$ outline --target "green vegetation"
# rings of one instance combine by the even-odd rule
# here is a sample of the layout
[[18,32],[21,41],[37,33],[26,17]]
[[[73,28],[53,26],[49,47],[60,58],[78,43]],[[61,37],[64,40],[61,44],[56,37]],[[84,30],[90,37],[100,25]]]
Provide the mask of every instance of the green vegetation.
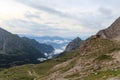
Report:
[[115,77],[119,77],[120,75],[120,69],[116,69],[118,70],[110,70],[98,72],[95,72],[98,74],[91,74],[88,76],[83,78],[83,80],[106,80],[108,78]]
[[[17,67],[13,67],[8,69],[0,70],[0,78],[5,78],[7,80],[32,80],[36,78],[38,78],[40,79],[49,75],[57,71],[61,72],[59,73],[61,74],[69,70],[75,66],[77,61],[78,59],[79,61],[79,57],[80,59],[81,57],[83,62],[87,62],[89,60],[96,60],[94,61],[99,60],[99,61],[103,60],[101,61],[108,60],[113,60],[112,56],[106,54],[110,53],[108,54],[110,54],[115,51],[118,51],[120,48],[119,44],[117,44],[113,41],[105,39],[96,39],[93,41],[91,41],[82,46],[79,50],[76,50],[72,52],[67,53],[63,53],[58,57],[54,59],[46,61],[40,64],[35,64],[37,65],[31,64]],[[109,70],[107,71],[102,72],[97,72],[97,74],[90,74],[89,76],[85,77],[84,76],[84,80],[104,80],[103,78],[104,76],[109,77],[113,77],[120,74],[120,70],[115,71]],[[72,78],[80,77],[81,76],[79,72],[78,73],[74,73],[66,76],[64,77],[69,79]],[[52,70],[55,65],[60,64],[64,62],[68,61],[70,60],[72,61],[65,66],[64,65],[61,67],[55,68],[57,69]],[[89,67],[85,69],[88,69],[86,70],[92,69],[94,68]],[[88,65],[92,64],[92,61],[87,65],[85,66],[90,66]],[[85,55],[80,55],[83,53],[85,53]]]
[[116,47],[112,49],[111,48],[110,53],[116,51],[120,51],[120,47]]
[[[33,72],[32,71],[36,72],[37,75],[39,75],[39,77],[43,77],[48,75],[52,72],[48,71],[56,65],[62,62],[64,62],[68,60],[74,58],[72,57],[76,57],[78,53],[68,53],[64,54],[64,53],[59,56],[61,57],[55,58],[56,59],[46,61],[40,64],[35,64],[37,65],[32,64],[28,65],[18,66],[7,69],[0,71],[0,78],[4,78],[8,80],[33,80],[33,79],[37,77],[33,75],[31,75],[29,73],[29,71]],[[73,66],[73,65],[72,61],[71,64],[69,68]],[[67,70],[68,70],[67,66],[66,69],[62,69],[66,71]]]
[[100,56],[95,59],[96,60],[100,60],[98,61],[105,60],[112,60],[113,59],[111,55],[100,55]]
[[87,43],[86,47],[87,45],[86,49],[88,54],[89,51],[89,55],[86,55],[86,58],[89,59],[99,57],[101,55],[103,55],[102,57],[104,57],[104,55],[108,54],[109,54],[115,51],[120,51],[120,44],[117,43],[111,40],[105,39],[95,39],[95,40],[88,43]]
[[70,62],[67,66],[60,68],[60,70],[62,73],[67,71],[72,68],[73,68],[76,63],[75,62],[77,61],[73,60],[74,61]]
[[68,75],[64,78],[69,78],[67,79],[72,78],[80,77],[80,73],[78,72],[70,75]]

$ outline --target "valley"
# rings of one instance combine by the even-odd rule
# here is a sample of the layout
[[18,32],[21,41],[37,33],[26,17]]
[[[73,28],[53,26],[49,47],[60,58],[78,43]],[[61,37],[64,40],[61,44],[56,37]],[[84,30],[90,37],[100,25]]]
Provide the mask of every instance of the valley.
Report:
[[[11,68],[7,69],[1,69],[0,74],[0,78],[2,78],[4,80],[109,80],[113,79],[119,80],[120,76],[120,58],[119,60],[120,52],[120,46],[119,42],[120,40],[116,39],[120,34],[119,33],[120,27],[119,23],[120,19],[118,18],[109,28],[105,29],[106,32],[103,33],[107,33],[103,35],[103,34],[101,31],[89,38],[81,44],[79,44],[79,47],[76,47],[81,40],[78,38],[75,39],[71,41],[68,48],[69,48],[69,51],[66,51],[62,53],[57,57],[53,59],[49,60],[47,60],[39,64],[29,64],[21,66],[15,66]],[[111,33],[110,37],[108,37],[106,36],[109,32],[106,31],[108,30],[112,28],[116,29],[114,33],[114,29]],[[115,27],[117,27],[118,28],[113,28]],[[74,47],[75,45],[75,48],[71,48]],[[105,36],[107,37],[103,37]],[[71,49],[73,50],[70,50]]]

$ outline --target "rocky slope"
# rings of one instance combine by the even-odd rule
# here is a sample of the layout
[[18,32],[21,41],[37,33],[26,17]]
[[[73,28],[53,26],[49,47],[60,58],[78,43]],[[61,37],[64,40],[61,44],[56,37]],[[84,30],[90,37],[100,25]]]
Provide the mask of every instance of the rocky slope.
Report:
[[85,41],[82,40],[78,37],[76,38],[70,42],[67,46],[65,50],[65,52],[73,51],[80,47],[83,43]]
[[[30,43],[31,40],[28,39],[26,40],[22,38],[21,38],[18,36],[6,31],[6,30],[0,28],[0,67],[9,67],[15,65],[19,65],[29,63],[38,63],[37,58],[44,58],[45,56],[44,54],[45,49],[49,47],[51,49],[51,53],[53,49],[54,50],[51,46],[48,46],[46,45],[41,48],[44,49],[44,52],[42,49],[40,52],[41,47],[35,47],[35,45],[40,46],[41,46],[41,44],[37,44],[38,43],[35,41],[31,41],[34,43],[36,43],[36,44],[32,45],[34,44]],[[47,52],[49,51],[47,50],[46,50]]]

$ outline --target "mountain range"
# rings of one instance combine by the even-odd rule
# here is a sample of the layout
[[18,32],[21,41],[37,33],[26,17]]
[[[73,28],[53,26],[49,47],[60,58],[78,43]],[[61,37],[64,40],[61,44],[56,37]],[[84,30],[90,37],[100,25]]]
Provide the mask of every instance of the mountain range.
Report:
[[41,43],[53,46],[53,47],[55,50],[53,54],[53,55],[57,55],[64,51],[69,42],[73,39],[69,38],[65,38],[56,36],[51,37],[49,36],[43,36],[39,37],[35,36],[23,35],[19,35],[22,37],[26,36],[31,39],[34,39],[40,43]]
[[120,18],[118,18],[113,24],[106,29],[100,31],[96,34],[92,36],[86,40],[81,44],[82,39],[77,38],[71,42],[70,42],[66,48],[67,51],[64,51],[62,54],[55,58],[44,62],[43,63],[34,65],[34,64],[25,65],[17,67],[13,67],[8,69],[1,69],[0,74],[0,78],[3,80],[120,80],[120,31],[119,33],[120,27]]

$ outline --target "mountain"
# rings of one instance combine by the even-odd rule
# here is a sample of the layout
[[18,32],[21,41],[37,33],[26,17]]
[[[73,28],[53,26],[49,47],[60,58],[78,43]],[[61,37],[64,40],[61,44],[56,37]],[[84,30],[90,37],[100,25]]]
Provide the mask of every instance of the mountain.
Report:
[[99,35],[104,38],[114,39],[118,40],[116,39],[120,40],[120,16],[111,26],[106,29],[102,30],[97,33],[97,35]]
[[37,42],[35,39],[30,39],[26,37],[23,37],[22,39],[32,46],[36,48],[36,49],[42,53],[46,53],[49,54],[54,52],[54,48],[50,45],[45,44]]
[[[120,28],[118,25],[117,28],[114,28],[116,26],[110,26],[109,29],[112,27],[115,30],[111,30],[114,32],[109,32],[109,30],[107,31],[108,28],[103,31],[106,31],[105,34],[106,38],[101,35],[96,34],[96,35],[91,37],[85,41],[82,45],[75,50],[73,51],[65,52],[58,57],[51,60],[46,61],[40,64],[34,65],[26,65],[18,67],[15,67],[3,70],[0,71],[0,78],[7,80],[120,80],[120,40],[116,41],[116,37],[117,37],[117,40],[120,34],[116,34],[119,33],[117,30],[119,30]],[[108,33],[111,33],[112,33],[111,37],[107,35]],[[115,21],[116,22],[112,24],[114,24],[117,22]],[[115,35],[117,36],[113,36],[114,35]],[[116,30],[116,33],[115,32]]]
[[[50,74],[46,77],[39,78],[39,79],[48,80],[52,79],[59,80],[59,79],[62,80],[120,80],[120,76],[119,78],[120,72],[120,39],[120,31],[119,33],[120,28],[119,23],[120,25],[120,18],[118,18],[111,26],[106,29],[103,30],[98,32],[96,35],[91,37],[84,42],[82,46],[78,47],[76,50],[68,52],[66,52],[68,53],[63,55],[58,58],[57,59],[58,63],[53,66],[55,67],[51,67],[53,68],[49,70]],[[102,35],[103,33],[104,35],[104,36]],[[115,40],[117,39],[118,41]]]
[[34,39],[40,43],[41,43],[53,46],[55,50],[53,55],[55,55],[59,54],[65,50],[65,48],[72,39],[59,37],[55,36],[54,37],[46,36],[39,37],[33,36],[24,35],[20,35],[21,37],[26,36],[30,38],[30,39]]
[[81,46],[83,42],[83,40],[82,40],[78,37],[76,38],[70,42],[67,46],[65,50],[65,52],[67,52],[75,50]]
[[[51,52],[49,51],[53,52],[51,51],[54,50],[51,46],[45,45],[42,47],[43,50],[40,51],[41,47],[40,48],[41,44],[40,44],[34,40],[31,40],[27,38],[27,39],[24,38],[20,38],[20,37],[5,30],[1,28],[0,29],[0,67],[9,67],[14,65],[18,65],[30,63],[36,63],[40,62],[36,59],[39,58],[45,58],[44,52],[45,53],[47,51],[47,52]],[[50,51],[48,50],[46,48],[51,49]],[[37,45],[39,47],[34,47]],[[45,48],[47,50],[45,51]]]

